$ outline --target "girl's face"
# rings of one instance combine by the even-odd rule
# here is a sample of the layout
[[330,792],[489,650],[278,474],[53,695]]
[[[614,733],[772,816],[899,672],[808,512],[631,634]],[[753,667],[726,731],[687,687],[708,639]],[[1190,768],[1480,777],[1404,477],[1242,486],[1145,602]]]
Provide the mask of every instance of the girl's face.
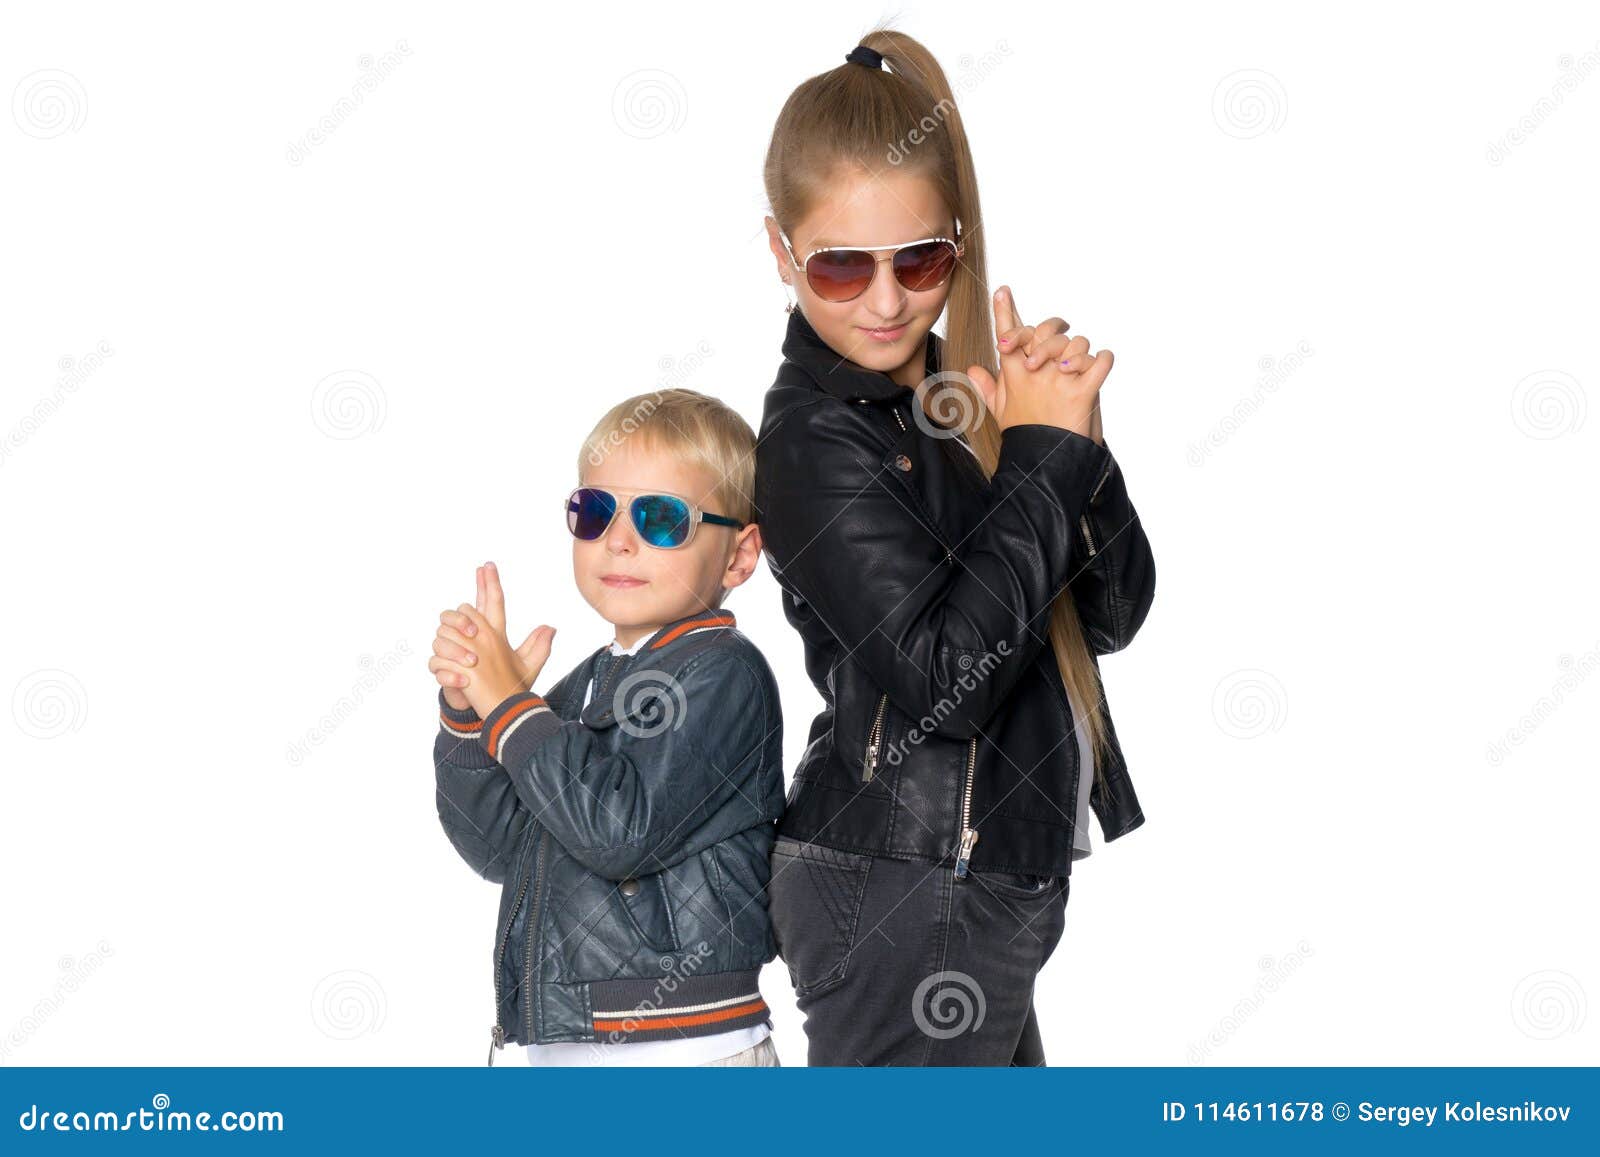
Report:
[[864,368],[884,372],[901,385],[913,388],[923,380],[925,340],[946,305],[951,281],[929,290],[911,291],[902,286],[889,267],[890,254],[882,251],[872,282],[861,295],[847,302],[830,302],[818,297],[807,283],[803,268],[807,255],[819,247],[892,245],[932,237],[955,238],[954,216],[928,177],[895,170],[871,174],[857,170],[843,170],[827,184],[829,192],[788,234],[799,269],[794,267],[780,237],[778,224],[770,215],[765,221],[780,277],[790,282],[807,321],[832,349]]

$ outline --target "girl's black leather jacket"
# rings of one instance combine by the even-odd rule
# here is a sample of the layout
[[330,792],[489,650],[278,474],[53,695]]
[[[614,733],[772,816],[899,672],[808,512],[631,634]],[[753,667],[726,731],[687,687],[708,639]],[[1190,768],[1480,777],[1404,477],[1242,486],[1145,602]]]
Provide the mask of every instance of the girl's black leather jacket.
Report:
[[[971,869],[1066,876],[1071,870],[1079,760],[1067,694],[1048,640],[1048,610],[1062,588],[1071,589],[1095,659],[1129,644],[1154,600],[1155,570],[1151,549],[1110,448],[1078,434],[1046,424],[1017,425],[1004,431],[998,469],[987,481],[968,447],[924,415],[912,391],[833,352],[797,310],[791,316],[776,381],[767,391],[758,442],[755,499],[769,565],[782,590],[785,615],[802,636],[809,676],[824,700],[788,795],[778,834],[845,850],[945,864],[962,877]],[[1104,788],[1097,780],[1089,802],[1109,843],[1145,821],[1106,709],[1111,749]],[[929,333],[928,374],[939,371],[943,340]]]

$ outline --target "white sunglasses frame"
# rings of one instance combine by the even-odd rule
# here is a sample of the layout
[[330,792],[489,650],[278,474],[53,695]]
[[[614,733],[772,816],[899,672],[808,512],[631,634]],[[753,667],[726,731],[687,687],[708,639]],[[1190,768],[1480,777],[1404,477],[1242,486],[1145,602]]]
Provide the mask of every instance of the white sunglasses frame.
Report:
[[[957,219],[956,228],[957,237],[932,236],[908,242],[889,245],[845,245],[817,247],[808,252],[805,259],[806,264],[819,253],[844,250],[878,252],[888,251],[888,258],[878,258],[874,265],[873,277],[862,291],[854,296],[837,302],[829,300],[830,304],[842,304],[862,296],[876,278],[878,267],[885,259],[892,263],[895,255],[902,249],[937,241],[946,242],[954,246],[957,262],[965,254],[965,238],[961,236],[960,223]],[[805,273],[805,263],[797,262],[791,242],[781,228],[778,233],[792,265],[797,272],[806,275],[809,287],[809,275]],[[901,288],[909,292],[930,292],[941,287],[948,282],[948,276],[945,281],[927,290],[918,291],[907,289],[902,283]]]

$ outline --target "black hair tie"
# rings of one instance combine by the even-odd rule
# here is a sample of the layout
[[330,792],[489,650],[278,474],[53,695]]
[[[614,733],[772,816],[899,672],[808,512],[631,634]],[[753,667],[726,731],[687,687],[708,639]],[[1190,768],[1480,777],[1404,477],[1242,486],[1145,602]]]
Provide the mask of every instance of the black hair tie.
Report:
[[880,70],[883,59],[882,54],[865,45],[858,45],[845,58],[847,62],[859,64],[874,70]]

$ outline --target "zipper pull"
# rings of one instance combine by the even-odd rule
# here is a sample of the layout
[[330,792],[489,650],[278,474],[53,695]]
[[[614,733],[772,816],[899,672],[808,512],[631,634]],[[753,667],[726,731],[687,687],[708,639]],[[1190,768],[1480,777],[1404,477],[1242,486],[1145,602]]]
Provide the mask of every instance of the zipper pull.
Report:
[[504,1028],[498,1023],[491,1029],[491,1047],[488,1054],[488,1066],[493,1068],[495,1057],[495,1050],[504,1048]]
[[957,878],[965,878],[968,873],[968,865],[971,858],[973,848],[978,838],[977,830],[969,827],[963,830],[957,858],[954,871]]
[[877,740],[873,740],[867,747],[863,763],[863,772],[862,777],[864,783],[873,779],[874,769],[880,745]]

